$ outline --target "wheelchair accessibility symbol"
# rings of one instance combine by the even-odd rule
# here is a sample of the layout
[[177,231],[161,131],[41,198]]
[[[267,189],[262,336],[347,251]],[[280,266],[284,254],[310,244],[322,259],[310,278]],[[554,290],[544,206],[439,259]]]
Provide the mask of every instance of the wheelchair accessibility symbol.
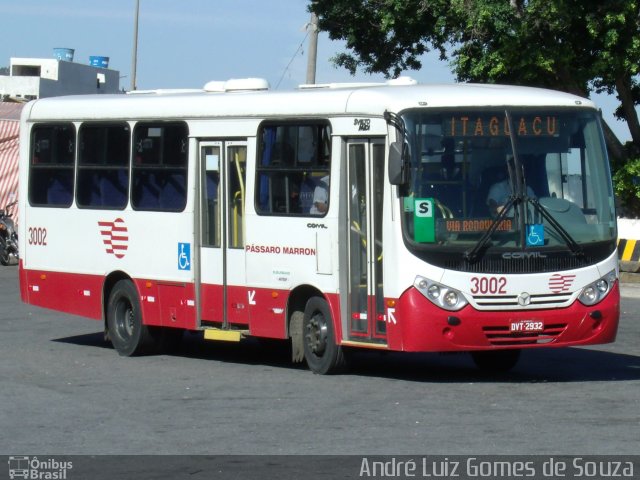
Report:
[[540,224],[531,224],[527,226],[526,230],[527,234],[526,241],[527,246],[540,246],[544,245],[544,225]]
[[187,271],[191,269],[191,260],[190,247],[190,243],[178,243],[178,269],[181,270],[187,270]]

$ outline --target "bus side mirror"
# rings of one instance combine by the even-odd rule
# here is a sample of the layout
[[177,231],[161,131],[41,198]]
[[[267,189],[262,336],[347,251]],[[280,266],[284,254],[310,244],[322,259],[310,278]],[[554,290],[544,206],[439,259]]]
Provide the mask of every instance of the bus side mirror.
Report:
[[397,142],[397,141],[390,144],[388,170],[389,180],[392,185],[405,185],[408,181],[408,174],[409,170],[408,159],[409,154],[407,146],[402,142]]

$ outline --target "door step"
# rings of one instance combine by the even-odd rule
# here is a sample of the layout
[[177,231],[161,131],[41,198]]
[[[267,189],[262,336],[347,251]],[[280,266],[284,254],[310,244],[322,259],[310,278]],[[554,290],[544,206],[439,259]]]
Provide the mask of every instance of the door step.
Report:
[[388,350],[388,345],[385,343],[374,343],[369,341],[349,340],[345,340],[341,342],[341,346],[354,347],[362,347],[376,349]]
[[249,335],[249,330],[233,330],[214,328],[204,328],[204,339],[208,340],[212,340],[234,342],[238,342],[245,336]]

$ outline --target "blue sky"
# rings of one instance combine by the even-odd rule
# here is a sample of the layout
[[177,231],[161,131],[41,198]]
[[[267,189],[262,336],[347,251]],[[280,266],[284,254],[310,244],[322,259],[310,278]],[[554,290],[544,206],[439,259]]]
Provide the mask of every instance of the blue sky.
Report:
[[[225,80],[230,78],[261,77],[269,81],[272,88],[291,89],[305,82],[307,45],[305,26],[308,22],[307,0],[140,0],[137,83],[139,89],[164,88],[200,88],[209,80]],[[88,62],[91,54],[110,57],[110,67],[121,72],[120,86],[127,89],[131,86],[131,67],[135,0],[111,0],[104,2],[88,0],[0,0],[0,16],[3,20],[0,32],[0,66],[8,66],[10,57],[51,58],[55,47],[75,48],[74,62]],[[345,48],[341,42],[332,42],[322,32],[319,38],[316,82],[320,83],[342,81],[381,81],[382,76],[359,75],[354,78],[344,70],[335,68],[329,58]],[[421,72],[405,72],[422,83],[452,82],[453,78],[446,63],[440,62],[435,54],[425,56]],[[613,119],[611,113],[615,107],[616,100],[598,95],[595,100],[602,109],[606,120],[620,138],[626,140],[630,137],[625,123]]]

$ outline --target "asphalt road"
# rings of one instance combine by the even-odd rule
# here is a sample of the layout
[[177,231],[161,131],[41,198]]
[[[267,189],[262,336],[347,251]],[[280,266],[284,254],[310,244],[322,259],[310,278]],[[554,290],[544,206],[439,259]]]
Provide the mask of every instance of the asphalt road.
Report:
[[541,454],[637,454],[640,436],[640,285],[623,285],[622,318],[618,338],[615,344],[587,348],[551,349],[525,352],[518,365],[509,375],[491,376],[480,374],[466,355],[410,355],[369,353],[357,355],[350,375],[319,376],[289,363],[287,350],[250,341],[240,345],[207,342],[190,334],[177,354],[123,359],[102,338],[100,323],[44,310],[20,303],[16,267],[0,267],[0,455],[150,454],[417,454],[422,455]]

